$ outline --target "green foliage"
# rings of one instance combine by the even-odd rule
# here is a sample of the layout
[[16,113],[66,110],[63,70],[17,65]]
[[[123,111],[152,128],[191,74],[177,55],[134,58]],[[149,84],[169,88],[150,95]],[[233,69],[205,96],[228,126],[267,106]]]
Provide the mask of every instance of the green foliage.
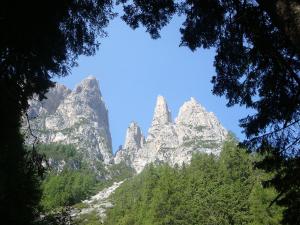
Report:
[[96,212],[92,212],[90,213],[81,215],[80,218],[74,219],[76,220],[72,223],[75,225],[101,225],[103,224],[100,219],[98,215],[97,216]]
[[[50,169],[46,177],[43,181],[41,186],[42,192],[42,199],[41,204],[44,210],[48,213],[61,207],[77,204],[75,207],[85,207],[79,202],[107,187],[113,184],[114,182],[123,180],[134,175],[134,170],[126,165],[125,163],[115,164],[107,167],[101,162],[96,163],[97,174],[93,171],[82,161],[82,157],[75,148],[75,146],[53,143],[51,144],[45,144],[37,146],[37,151],[40,153],[45,155],[46,159],[50,158],[57,161],[64,160],[66,163],[61,173],[54,169]],[[98,173],[110,177],[107,179],[100,179]],[[78,165],[75,169],[74,165]]]
[[61,207],[69,206],[78,203],[92,194],[95,186],[98,182],[95,172],[91,171],[82,160],[82,154],[79,153],[73,145],[67,145],[56,143],[49,144],[42,144],[37,146],[37,151],[45,156],[47,160],[50,159],[59,162],[63,160],[65,164],[61,171],[57,171],[54,164],[50,169],[46,177],[43,181],[41,186],[42,192],[41,206],[42,206],[44,211],[48,213]]
[[276,192],[272,189],[263,189],[261,183],[266,176],[262,171],[253,169],[253,163],[255,156],[249,154],[243,149],[238,148],[235,142],[229,141],[225,143],[221,156],[217,157],[213,155],[201,154],[194,155],[190,165],[179,168],[172,168],[167,165],[149,166],[140,174],[125,182],[115,193],[112,198],[114,203],[114,207],[108,211],[107,218],[104,224],[108,225],[199,225],[253,224],[270,224],[274,225],[279,224],[282,216],[282,209],[276,205],[268,206],[276,196]]
[[209,148],[214,149],[220,147],[220,144],[216,143],[216,141],[212,140],[202,140],[192,139],[188,140],[187,138],[183,144],[184,147],[188,147],[201,148]]
[[122,162],[118,164],[113,164],[107,167],[106,172],[108,174],[105,174],[109,177],[108,179],[99,181],[94,188],[93,193],[96,193],[110,186],[115,182],[118,182],[129,178],[133,176],[135,173],[134,169],[133,169],[125,164],[126,163]]
[[115,181],[120,181],[128,178],[133,176],[135,172],[134,169],[133,169],[125,164],[124,162],[120,162],[119,164],[114,164],[112,165],[108,168],[110,173],[111,178]]
[[70,206],[88,197],[91,193],[92,188],[96,185],[96,177],[94,173],[84,170],[65,170],[59,174],[49,174],[47,178],[44,181],[42,185],[43,193],[41,204],[46,211],[48,211],[58,207]]
[[56,143],[51,143],[47,144],[41,144],[36,147],[38,152],[41,154],[44,154],[48,159],[50,158],[56,160],[67,160],[65,161],[74,160],[78,160],[82,157],[81,156],[73,145],[68,145]]
[[69,225],[73,224],[73,220],[71,214],[71,208],[69,207],[65,207],[61,208],[58,208],[54,210],[53,210],[49,213],[46,214],[41,217],[40,217],[35,221],[34,225],[65,225],[69,224]]
[[259,183],[255,183],[255,185],[249,198],[250,203],[251,201],[250,209],[250,213],[254,216],[252,217],[256,219],[251,223],[250,222],[251,225],[272,224],[277,224],[279,223],[277,222],[282,220],[282,213],[277,213],[284,210],[277,207],[270,207],[270,200],[273,200],[277,193],[276,192],[273,188],[263,188],[261,184]]

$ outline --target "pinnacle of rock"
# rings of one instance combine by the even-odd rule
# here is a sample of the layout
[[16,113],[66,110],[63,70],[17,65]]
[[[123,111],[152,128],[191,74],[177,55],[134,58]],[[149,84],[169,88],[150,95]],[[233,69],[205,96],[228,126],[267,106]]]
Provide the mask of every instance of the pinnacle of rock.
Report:
[[[183,104],[180,109],[177,117],[175,121],[177,134],[178,134],[178,138],[179,142],[184,144],[193,140],[200,140],[203,142],[210,143],[204,146],[210,146],[216,145],[220,146],[225,139],[227,135],[227,131],[220,123],[215,115],[211,112],[209,112],[202,106],[193,98]],[[219,152],[220,148],[216,151]],[[211,143],[215,143],[213,145]]]
[[123,161],[135,169],[138,173],[142,171],[145,166],[150,163],[163,162],[172,165],[185,163],[189,163],[194,153],[199,152],[203,152],[215,154],[219,154],[221,150],[221,146],[227,135],[227,131],[222,126],[214,114],[208,111],[196,101],[193,97],[182,105],[175,123],[173,123],[165,99],[159,95],[156,105],[152,124],[148,131],[147,139],[144,145],[140,149],[136,149],[136,144],[133,148],[128,145],[127,147],[119,151],[115,159],[115,162],[119,162]]
[[82,93],[80,92],[85,92],[87,94],[96,94],[102,96],[100,90],[99,85],[97,79],[93,76],[88,76],[88,77],[81,81],[76,87],[74,92],[77,94]]
[[172,122],[171,114],[168,108],[167,102],[163,96],[158,96],[157,99],[156,105],[155,107],[154,114],[152,122],[152,126],[154,126],[166,124]]
[[144,142],[144,138],[140,129],[140,128],[137,123],[133,122],[132,122],[127,129],[126,136],[124,144],[124,148],[127,149],[138,149],[142,147]]
[[61,85],[57,85],[47,93],[48,98],[43,105],[44,112],[43,117],[39,117],[33,122],[36,132],[36,134],[41,142],[48,143],[55,143],[72,144],[82,153],[84,157],[92,166],[94,162],[100,161],[108,164],[112,162],[112,145],[111,136],[109,128],[108,111],[103,100],[98,83],[95,77],[90,76],[79,83],[73,91],[67,89]]
[[208,113],[205,108],[198,103],[195,98],[191,97],[192,98],[188,101],[187,101],[180,107],[178,115],[176,119],[175,120],[176,124],[189,124],[198,126],[199,125],[203,125],[203,126],[207,125],[207,113]]
[[109,129],[108,115],[108,111],[102,97],[98,82],[94,76],[89,76],[83,80],[78,84],[73,92],[68,96],[64,102],[57,110],[62,114],[66,114],[65,116],[69,117],[71,122],[72,120],[75,122],[80,118],[92,119],[93,121],[98,123],[98,126],[103,127],[107,130]]
[[137,154],[139,150],[143,148],[145,143],[145,139],[140,129],[140,128],[136,122],[132,122],[127,129],[126,134],[125,142],[123,147],[117,151],[115,156],[114,161],[117,164],[123,161],[128,165],[131,165],[133,160],[135,159]]

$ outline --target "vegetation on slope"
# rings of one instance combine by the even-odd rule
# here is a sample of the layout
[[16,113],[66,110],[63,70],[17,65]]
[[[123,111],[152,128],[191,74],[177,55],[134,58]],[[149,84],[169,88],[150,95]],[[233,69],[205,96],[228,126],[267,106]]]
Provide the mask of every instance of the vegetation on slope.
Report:
[[[124,164],[119,164],[108,166],[107,168],[103,165],[97,164],[97,169],[102,171],[95,171],[90,168],[82,158],[82,156],[73,145],[65,145],[55,143],[57,144],[45,144],[37,146],[37,151],[45,156],[47,160],[51,159],[52,161],[49,166],[49,170],[41,184],[42,194],[41,206],[45,212],[55,211],[59,208],[70,206],[80,202],[104,188],[112,184],[113,182],[123,180],[133,175],[133,170]],[[108,178],[107,180],[99,179],[96,172],[101,172],[101,174],[106,174]],[[60,164],[64,166],[57,166]],[[56,163],[52,162],[56,161]],[[55,168],[60,167],[62,168]]]
[[58,207],[69,206],[81,201],[90,196],[93,188],[97,182],[95,174],[90,171],[86,170],[65,170],[58,174],[49,174],[43,182],[42,187],[43,192],[42,199],[41,203],[45,210],[49,210],[54,209]]
[[140,174],[127,181],[117,190],[113,196],[114,207],[108,211],[106,225],[165,225],[169,224],[176,225],[204,225],[249,224],[253,225],[264,224],[270,224],[275,225],[280,223],[282,216],[282,208],[276,205],[270,205],[271,201],[276,197],[276,193],[274,189],[263,189],[261,182],[270,176],[259,170],[253,168],[253,163],[256,158],[254,155],[250,155],[243,149],[238,148],[235,142],[229,141],[224,144],[222,154],[218,157],[213,155],[201,154],[194,155],[191,164],[187,166],[172,168],[166,165],[161,165],[157,166],[151,165]]

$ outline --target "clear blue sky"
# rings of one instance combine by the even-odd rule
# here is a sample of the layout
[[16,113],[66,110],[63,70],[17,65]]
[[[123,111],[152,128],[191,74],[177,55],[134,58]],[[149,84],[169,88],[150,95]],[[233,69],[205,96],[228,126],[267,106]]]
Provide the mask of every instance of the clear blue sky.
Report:
[[179,47],[180,40],[179,29],[181,23],[180,19],[175,19],[170,25],[163,29],[160,40],[152,40],[143,28],[133,31],[124,22],[119,19],[114,19],[107,29],[108,37],[101,39],[101,45],[99,50],[95,56],[89,57],[80,57],[78,62],[79,66],[72,69],[71,75],[56,81],[64,84],[70,88],[74,88],[74,86],[87,76],[92,75],[96,76],[99,82],[102,94],[109,111],[110,126],[113,144],[113,151],[116,151],[119,145],[123,144],[127,127],[131,121],[136,121],[140,126],[144,134],[146,134],[151,122],[157,94],[165,96],[174,119],[176,117],[180,106],[192,96],[196,98],[206,109],[215,113],[225,128],[232,131],[241,139],[244,137],[238,125],[239,119],[247,115],[247,111],[243,108],[238,107],[226,108],[226,99],[212,95],[212,85],[210,81],[215,72],[213,65],[214,50],[199,50],[193,53],[187,47]]

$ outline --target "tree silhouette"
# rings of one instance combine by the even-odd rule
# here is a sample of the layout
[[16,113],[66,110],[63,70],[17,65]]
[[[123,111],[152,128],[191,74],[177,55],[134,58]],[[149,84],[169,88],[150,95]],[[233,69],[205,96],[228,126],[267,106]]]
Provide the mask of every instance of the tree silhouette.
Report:
[[185,18],[180,30],[181,36],[181,46],[186,46],[193,50],[200,48],[216,48],[215,60],[216,74],[212,79],[213,87],[213,93],[220,96],[225,96],[228,100],[227,106],[238,104],[254,109],[256,113],[240,120],[240,124],[244,129],[247,139],[245,143],[251,151],[262,152],[267,157],[259,166],[275,173],[274,177],[268,184],[273,184],[280,193],[276,201],[288,207],[285,212],[284,224],[300,224],[300,152],[299,148],[300,144],[300,53],[300,3],[296,0],[277,0],[271,1],[255,0],[188,0],[184,1],[162,0],[149,1],[145,0],[119,0],[118,3],[123,5],[124,13],[122,19],[134,29],[141,25],[145,26],[147,30],[153,38],[158,38],[161,28],[167,24],[176,13]]
[[105,36],[104,29],[113,16],[111,0],[88,0],[84,1],[66,0],[47,0],[43,1],[31,0],[27,1],[3,0],[0,4],[0,27],[1,31],[0,42],[0,103],[1,107],[0,114],[1,124],[0,147],[0,202],[1,224],[32,224],[37,214],[37,206],[40,196],[38,177],[41,173],[39,165],[40,159],[35,152],[26,150],[23,146],[23,136],[20,132],[22,118],[28,106],[28,100],[36,94],[41,100],[49,88],[53,85],[51,78],[58,76],[63,76],[67,75],[71,67],[76,65],[76,60],[79,55],[90,55],[94,54],[99,45],[97,37]]

